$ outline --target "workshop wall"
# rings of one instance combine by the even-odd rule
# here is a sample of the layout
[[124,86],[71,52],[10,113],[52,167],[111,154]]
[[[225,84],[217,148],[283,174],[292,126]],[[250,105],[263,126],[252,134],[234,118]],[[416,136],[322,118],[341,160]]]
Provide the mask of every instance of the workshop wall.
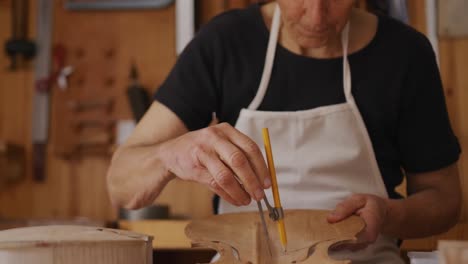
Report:
[[[32,69],[31,64],[25,64],[20,70],[13,72],[9,71],[10,62],[3,52],[0,56],[0,140],[24,146],[26,149],[27,164],[31,163],[30,154],[31,150],[30,143],[31,117],[30,119],[32,95]],[[23,180],[21,183],[13,185],[7,186],[2,185],[0,192],[0,216],[27,216],[32,210],[33,198],[32,183],[28,180]],[[10,17],[11,3],[8,1],[0,1],[0,38],[2,45],[10,38],[11,16]],[[31,173],[27,167],[26,174]],[[35,19],[32,15],[30,21]]]
[[[55,0],[53,43],[64,51],[64,65],[74,66],[74,72],[69,77],[67,90],[61,90],[55,84],[51,92],[51,110],[50,139],[47,150],[47,177],[44,182],[37,182],[33,179],[31,145],[32,100],[34,79],[32,63],[23,64],[14,72],[8,71],[9,59],[2,53],[0,57],[0,140],[19,144],[26,148],[27,165],[26,178],[20,182],[6,186],[0,190],[0,217],[11,218],[41,218],[82,216],[100,220],[115,219],[116,211],[110,204],[105,186],[105,176],[113,148],[115,125],[118,120],[132,118],[126,95],[131,64],[135,62],[139,72],[140,83],[152,94],[168,73],[176,59],[175,49],[174,6],[158,10],[132,11],[68,11],[63,8],[64,0]],[[202,216],[211,213],[210,192],[203,187],[190,183],[175,181],[167,187],[157,202],[170,205],[172,214],[179,216]],[[0,39],[3,44],[10,36],[11,16],[11,1],[0,1]],[[101,119],[109,125],[102,126],[102,131],[79,136],[66,134],[76,133],[77,122],[87,122]],[[36,1],[30,1],[30,12],[31,38],[34,38]],[[76,106],[99,105],[110,101],[110,107],[97,107],[89,111],[79,111]]]

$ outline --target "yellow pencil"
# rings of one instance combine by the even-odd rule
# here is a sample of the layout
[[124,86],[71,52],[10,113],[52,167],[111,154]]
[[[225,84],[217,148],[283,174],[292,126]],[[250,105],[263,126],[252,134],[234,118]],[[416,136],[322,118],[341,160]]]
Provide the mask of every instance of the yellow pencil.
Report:
[[[278,187],[277,181],[272,152],[272,148],[271,146],[268,128],[262,128],[262,132],[267,160],[270,173],[271,177],[272,189],[274,201],[275,208],[281,208],[281,204]],[[284,251],[286,251],[287,241],[286,231],[285,230],[284,219],[280,218],[278,221],[278,226],[279,234],[282,246]]]

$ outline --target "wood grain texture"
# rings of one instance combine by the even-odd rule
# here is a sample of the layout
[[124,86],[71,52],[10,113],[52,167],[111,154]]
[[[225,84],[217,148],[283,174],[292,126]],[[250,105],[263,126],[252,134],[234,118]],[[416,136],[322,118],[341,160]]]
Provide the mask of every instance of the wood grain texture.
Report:
[[212,201],[213,193],[206,187],[196,183],[175,179],[170,182],[163,191],[156,201],[159,204],[165,204],[170,206],[170,212],[173,217],[180,219],[199,219],[213,214]]
[[222,0],[205,0],[203,1],[195,1],[196,7],[196,21],[197,27],[200,27],[208,22],[214,17],[219,14],[227,10],[228,5],[228,1]]
[[121,220],[119,223],[119,228],[122,229],[143,234],[149,235],[155,238],[152,243],[153,249],[164,250],[186,250],[191,248],[191,243],[189,239],[185,236],[184,230],[187,225],[190,221],[176,220],[151,220],[131,221]]
[[16,228],[0,232],[0,263],[19,264],[31,263],[42,264],[58,263],[76,264],[87,263],[91,264],[95,263],[104,264],[125,264],[129,263],[142,264],[148,264],[153,263],[152,258],[152,250],[151,245],[152,237],[128,231],[94,227],[58,225],[36,227]]
[[[0,55],[0,139],[23,146],[25,150],[26,160],[27,165],[31,163],[31,147],[30,140],[32,101],[32,64],[30,63],[21,66],[17,71],[13,72],[9,70],[10,61],[3,51]],[[5,216],[20,217],[24,217],[30,214],[31,206],[33,199],[31,193],[33,185],[28,178],[19,183],[1,190],[0,195],[0,215]],[[0,43],[5,43],[11,36],[11,17],[10,13],[11,9],[11,1],[0,1]],[[35,16],[34,12],[30,12],[30,26],[34,26]],[[31,168],[29,165],[26,169],[26,176],[31,174]],[[35,1],[31,1],[30,10],[34,10],[35,6]]]
[[[271,264],[278,263],[326,263],[335,264],[351,262],[332,260],[328,255],[328,248],[336,243],[354,240],[357,233],[361,231],[365,225],[362,219],[355,216],[335,224],[329,224],[326,219],[329,211],[309,210],[285,210],[285,221],[288,240],[287,251],[283,252],[276,223],[269,220],[267,212],[265,212],[270,240],[266,240],[258,212],[216,215],[204,219],[192,221],[186,228],[186,234],[196,246],[207,246],[215,249],[221,254],[221,258],[217,263],[245,263],[260,264],[267,263]],[[272,255],[269,254],[268,243],[270,246]],[[237,252],[238,256],[234,255],[232,248]]]

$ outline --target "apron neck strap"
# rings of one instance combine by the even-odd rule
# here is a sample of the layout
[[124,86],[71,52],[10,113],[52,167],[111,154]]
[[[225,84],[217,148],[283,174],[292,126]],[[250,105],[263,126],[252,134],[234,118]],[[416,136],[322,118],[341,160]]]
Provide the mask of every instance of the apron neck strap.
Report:
[[[254,98],[248,107],[249,110],[257,110],[262,102],[267,90],[271,76],[273,66],[274,62],[279,33],[280,29],[281,15],[281,11],[278,4],[276,4],[270,34],[264,66],[264,67],[260,84],[256,94]],[[350,23],[348,22],[345,27],[341,35],[342,48],[343,58],[343,84],[345,96],[347,101],[353,100],[351,92],[351,79],[350,68],[347,56],[348,50],[348,44]]]
[[345,97],[347,102],[353,101],[354,100],[352,95],[351,88],[352,87],[351,82],[351,76],[350,67],[348,59],[348,48],[349,38],[350,22],[348,21],[343,30],[341,36],[342,51],[343,57],[343,86]]
[[281,11],[278,4],[276,4],[271,28],[266,57],[265,60],[264,67],[260,84],[257,93],[255,97],[248,107],[248,109],[252,110],[256,110],[260,105],[263,100],[264,96],[266,93],[269,83],[273,66],[276,50],[277,45],[280,26]]

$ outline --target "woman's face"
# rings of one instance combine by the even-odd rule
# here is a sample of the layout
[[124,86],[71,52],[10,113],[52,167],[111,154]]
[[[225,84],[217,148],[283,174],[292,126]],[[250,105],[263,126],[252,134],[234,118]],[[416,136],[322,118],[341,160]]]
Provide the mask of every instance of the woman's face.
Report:
[[350,15],[355,0],[277,0],[282,12],[282,16],[284,25],[301,47],[309,48],[317,48],[325,46],[331,40],[335,40],[346,24]]

